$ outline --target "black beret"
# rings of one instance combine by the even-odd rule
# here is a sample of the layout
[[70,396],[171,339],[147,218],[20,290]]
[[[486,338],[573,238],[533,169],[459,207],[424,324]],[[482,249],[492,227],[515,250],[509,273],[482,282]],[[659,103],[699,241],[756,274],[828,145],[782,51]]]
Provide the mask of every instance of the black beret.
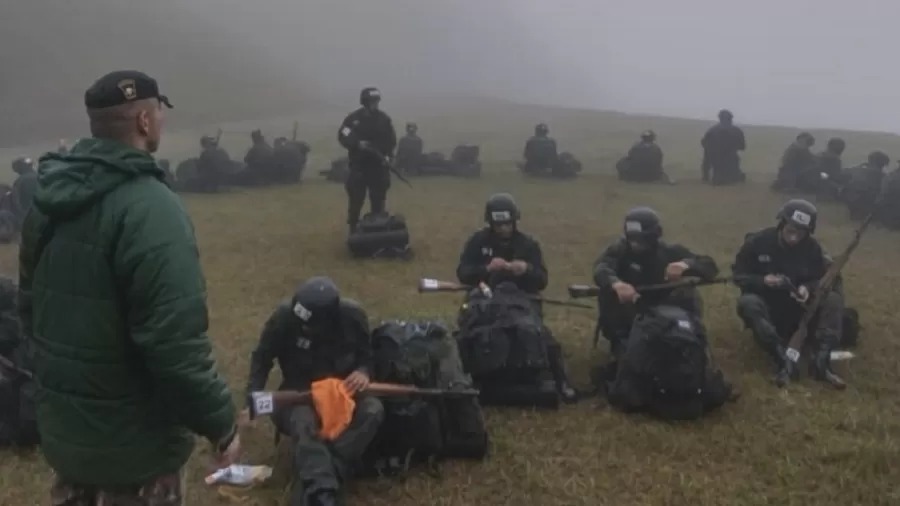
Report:
[[116,106],[143,99],[156,98],[169,108],[173,107],[167,96],[159,94],[159,88],[156,80],[141,72],[129,70],[111,72],[98,79],[85,93],[85,106],[90,109],[99,109]]

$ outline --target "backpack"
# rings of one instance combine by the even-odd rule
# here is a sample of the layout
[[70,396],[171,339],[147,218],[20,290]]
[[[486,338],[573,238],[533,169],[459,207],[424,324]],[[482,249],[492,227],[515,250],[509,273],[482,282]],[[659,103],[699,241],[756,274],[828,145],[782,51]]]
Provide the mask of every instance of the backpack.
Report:
[[353,257],[380,258],[396,258],[409,259],[412,255],[409,242],[409,233],[403,215],[376,214],[368,213],[358,222],[356,230],[347,238],[347,245]]
[[[410,465],[420,463],[434,464],[442,458],[484,459],[488,449],[488,437],[481,408],[477,397],[384,398],[385,420],[363,457],[364,471],[377,474],[393,474],[407,470]],[[388,321],[375,328],[372,335],[374,370],[373,377],[374,381],[414,385],[425,388],[468,389],[472,387],[471,377],[463,371],[455,342],[445,326],[435,321]]]
[[481,164],[479,160],[480,152],[480,147],[476,145],[457,145],[451,152],[449,165],[452,173],[464,177],[479,177],[481,172]]
[[536,303],[512,283],[502,283],[494,289],[491,297],[485,297],[482,293],[473,294],[460,313],[458,322],[459,330],[457,337],[460,353],[465,370],[479,382],[508,382],[517,383],[530,381],[549,367],[547,345],[550,340],[549,332],[544,325]]
[[730,387],[725,382],[721,372],[712,370],[709,362],[705,333],[700,323],[681,307],[663,305],[652,307],[639,315],[634,321],[624,354],[609,392],[610,403],[626,411],[646,411],[661,418],[671,420],[685,420],[698,418],[708,411],[722,405],[730,396]]

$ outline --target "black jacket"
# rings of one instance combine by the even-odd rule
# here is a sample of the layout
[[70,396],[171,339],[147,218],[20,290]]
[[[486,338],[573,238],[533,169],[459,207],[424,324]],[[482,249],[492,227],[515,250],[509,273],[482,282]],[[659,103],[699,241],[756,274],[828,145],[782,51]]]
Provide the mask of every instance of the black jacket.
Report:
[[[464,246],[457,270],[457,277],[460,283],[472,286],[484,282],[493,287],[504,281],[511,281],[521,290],[527,293],[537,293],[545,289],[548,283],[548,274],[539,242],[527,235],[516,230],[509,241],[502,241],[488,226],[472,235]],[[508,261],[521,260],[528,264],[528,270],[520,276],[516,276],[510,272],[502,272],[488,273],[487,266],[495,256]]]
[[277,360],[284,380],[278,389],[309,390],[311,382],[330,377],[345,377],[359,369],[371,375],[373,364],[370,330],[367,315],[358,303],[350,299],[341,298],[340,315],[336,333],[326,339],[313,339],[303,333],[289,301],[282,302],[266,322],[256,349],[252,352],[249,378],[247,387],[248,393],[264,389],[275,360]]
[[743,245],[737,254],[732,269],[736,283],[743,293],[757,294],[765,298],[785,300],[789,295],[789,290],[767,287],[762,280],[769,274],[786,276],[796,287],[805,286],[811,293],[826,272],[828,263],[823,250],[815,238],[810,236],[795,247],[786,247],[781,244],[778,227],[772,227],[753,233],[747,234]]
[[532,136],[526,143],[523,154],[525,161],[527,167],[535,169],[551,169],[556,165],[558,158],[557,142],[552,138],[545,136]]
[[359,141],[368,141],[379,154],[383,156],[393,156],[397,143],[396,133],[391,118],[381,110],[371,111],[365,108],[360,108],[346,117],[339,128],[338,135],[338,141],[347,150],[351,168],[374,165],[379,167],[382,163],[378,157],[359,148]]
[[719,123],[710,128],[705,134],[702,139],[701,144],[710,163],[723,162],[730,162],[738,158],[738,152],[746,150],[746,141],[744,133],[742,129],[732,124]]
[[[718,274],[719,270],[715,260],[708,256],[697,254],[679,244],[668,244],[661,240],[655,249],[639,255],[632,252],[625,238],[620,238],[617,242],[608,247],[594,263],[593,271],[594,281],[599,288],[611,290],[614,283],[621,281],[636,287],[664,283],[666,268],[670,263],[684,261],[688,264],[689,269],[683,273],[683,277],[699,277],[705,280],[714,279]],[[642,295],[643,300],[652,304],[656,301],[663,301],[671,291],[663,291],[655,291]]]

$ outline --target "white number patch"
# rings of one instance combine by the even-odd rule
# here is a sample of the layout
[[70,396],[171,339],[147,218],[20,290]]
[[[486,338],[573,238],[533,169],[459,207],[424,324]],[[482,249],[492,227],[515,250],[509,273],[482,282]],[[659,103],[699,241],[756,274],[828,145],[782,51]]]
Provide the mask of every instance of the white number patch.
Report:
[[636,221],[625,221],[625,228],[626,232],[633,232],[638,233],[642,232],[642,226],[640,222]]
[[437,280],[433,279],[424,279],[423,278],[422,283],[423,288],[428,289],[437,289],[439,285]]
[[255,392],[251,394],[254,405],[254,410],[257,415],[264,415],[274,413],[274,402],[272,394],[267,392]]
[[811,216],[808,214],[798,210],[795,210],[792,216],[793,221],[802,225],[809,225],[811,221]]
[[352,131],[349,127],[345,127],[341,130],[341,134],[346,137],[347,136],[349,136]]
[[305,322],[311,318],[312,314],[309,310],[299,303],[296,303],[293,308],[293,311],[296,316]]
[[678,320],[678,326],[682,329],[689,331],[692,331],[692,326],[690,322],[686,320]]
[[511,219],[511,213],[507,211],[494,211],[490,214],[493,221],[501,222],[510,221]]
[[793,362],[797,363],[800,357],[800,353],[799,351],[792,348],[789,348],[785,353],[788,359]]

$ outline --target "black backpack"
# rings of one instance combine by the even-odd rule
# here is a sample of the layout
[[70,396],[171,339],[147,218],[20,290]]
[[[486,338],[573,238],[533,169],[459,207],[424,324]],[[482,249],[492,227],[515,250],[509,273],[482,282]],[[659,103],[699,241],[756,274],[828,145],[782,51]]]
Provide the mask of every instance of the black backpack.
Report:
[[459,314],[457,341],[465,370],[479,382],[523,382],[531,380],[549,367],[547,346],[550,339],[536,303],[512,283],[502,283],[494,289],[491,298],[474,292]]
[[368,213],[359,222],[356,229],[347,239],[348,248],[353,256],[359,258],[393,258],[410,259],[412,255],[409,233],[406,224],[405,219],[402,215],[376,214]]
[[627,411],[646,411],[661,418],[673,420],[696,419],[708,411],[722,405],[730,396],[730,388],[719,371],[714,371],[709,362],[705,333],[700,323],[682,308],[664,305],[652,307],[637,316],[633,324],[626,349],[617,370],[615,379],[609,391],[610,403]]
[[[385,420],[363,458],[364,472],[371,474],[394,474],[407,470],[411,464],[426,463],[432,465],[442,458],[484,459],[488,449],[488,437],[481,408],[477,397],[445,397],[395,398],[387,397],[382,399],[385,409]],[[373,331],[374,381],[415,385],[419,387],[449,390],[473,388],[471,377],[463,372],[455,342],[445,326],[435,321],[406,322],[402,321],[390,321],[382,324]]]

